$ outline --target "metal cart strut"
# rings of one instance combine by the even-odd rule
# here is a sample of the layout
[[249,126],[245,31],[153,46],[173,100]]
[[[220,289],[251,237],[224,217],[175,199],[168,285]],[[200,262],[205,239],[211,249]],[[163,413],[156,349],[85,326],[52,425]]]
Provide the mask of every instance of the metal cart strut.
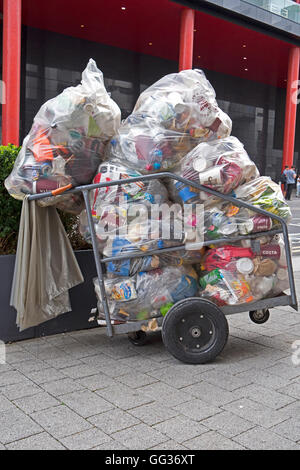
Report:
[[[202,246],[214,245],[243,240],[253,239],[266,235],[283,234],[286,254],[288,276],[290,289],[290,295],[282,294],[277,296],[243,304],[229,305],[219,307],[212,302],[199,297],[188,298],[178,302],[169,310],[166,316],[156,318],[158,326],[162,326],[162,335],[165,346],[176,357],[183,362],[196,363],[202,363],[214,359],[221,351],[227,342],[228,332],[227,315],[249,311],[251,320],[257,323],[264,323],[269,317],[269,308],[284,306],[290,306],[294,309],[298,310],[287,224],[283,218],[231,196],[223,194],[210,188],[169,172],[161,172],[126,179],[78,186],[69,190],[70,186],[51,192],[29,195],[27,200],[32,201],[54,196],[58,194],[65,194],[82,193],[84,199],[100,290],[101,299],[105,316],[107,336],[111,337],[117,334],[128,333],[133,344],[140,345],[145,342],[145,333],[140,329],[143,325],[147,326],[149,320],[137,321],[131,321],[117,325],[112,323],[105,288],[103,270],[103,265],[111,261],[135,258],[146,256],[144,252],[123,254],[113,257],[102,257],[99,252],[89,198],[89,192],[98,188],[141,182],[156,179],[171,179],[193,188],[203,191],[239,207],[243,207],[257,213],[268,217],[279,222],[280,226],[267,231],[203,241]],[[177,246],[147,251],[147,256],[169,252],[185,250],[185,243]],[[212,337],[206,337],[206,333]],[[181,325],[184,329],[180,329]]]

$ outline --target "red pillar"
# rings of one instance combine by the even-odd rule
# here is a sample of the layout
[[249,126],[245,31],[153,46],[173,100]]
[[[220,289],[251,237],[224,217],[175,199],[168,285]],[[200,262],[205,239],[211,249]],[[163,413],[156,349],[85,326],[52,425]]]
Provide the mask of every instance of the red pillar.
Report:
[[3,68],[2,79],[4,83],[5,94],[2,107],[2,144],[5,145],[12,143],[19,146],[20,109],[20,81],[21,59],[21,8],[22,0],[3,0]]
[[291,47],[289,54],[288,71],[287,86],[286,97],[285,120],[284,134],[283,151],[282,170],[286,165],[293,166],[294,152],[295,133],[296,123],[297,99],[297,93],[299,76],[300,54],[300,47]]
[[191,69],[193,64],[193,51],[194,29],[194,20],[195,14],[194,10],[190,9],[184,9],[181,14],[180,40],[179,63],[179,71],[187,69]]

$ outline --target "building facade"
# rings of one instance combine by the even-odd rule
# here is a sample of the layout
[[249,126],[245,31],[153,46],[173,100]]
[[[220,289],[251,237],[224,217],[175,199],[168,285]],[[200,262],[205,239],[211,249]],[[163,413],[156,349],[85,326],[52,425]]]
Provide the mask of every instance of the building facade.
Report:
[[232,134],[239,138],[262,173],[278,180],[283,163],[294,164],[300,169],[300,115],[296,121],[297,108],[294,97],[300,97],[297,93],[299,75],[300,37],[300,4],[291,0],[181,0],[86,0],[83,6],[80,0],[53,0],[47,3],[36,0],[3,0],[0,6],[3,13],[2,78],[6,87],[6,102],[2,107],[2,143],[19,143],[29,131],[34,117],[41,105],[68,86],[75,85],[80,81],[81,73],[90,57],[94,58],[104,75],[106,87],[120,107],[124,118],[129,115],[141,91],[165,74],[184,68],[202,68],[215,89],[219,106],[230,116],[233,122]]

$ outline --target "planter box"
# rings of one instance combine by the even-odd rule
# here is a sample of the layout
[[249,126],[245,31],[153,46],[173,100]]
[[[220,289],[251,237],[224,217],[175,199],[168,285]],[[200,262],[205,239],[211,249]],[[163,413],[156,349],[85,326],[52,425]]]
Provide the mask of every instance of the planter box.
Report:
[[10,307],[10,296],[15,260],[15,255],[0,256],[0,277],[1,281],[0,286],[0,340],[6,342],[10,342],[50,335],[82,329],[90,328],[98,326],[96,322],[88,322],[91,309],[95,307],[97,303],[92,280],[96,275],[96,269],[92,250],[74,252],[83,274],[85,281],[79,285],[70,290],[70,294],[72,311],[59,316],[36,327],[27,329],[19,333],[16,323],[16,312],[14,308]]

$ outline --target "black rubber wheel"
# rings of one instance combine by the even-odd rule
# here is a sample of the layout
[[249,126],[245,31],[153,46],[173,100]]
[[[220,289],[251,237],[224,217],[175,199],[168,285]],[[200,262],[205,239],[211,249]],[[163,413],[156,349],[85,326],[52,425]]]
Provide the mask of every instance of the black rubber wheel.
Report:
[[176,358],[185,363],[199,364],[211,361],[221,352],[227,343],[228,335],[228,324],[225,316],[218,306],[208,300],[193,297],[181,301],[175,304],[168,312],[164,319],[162,327],[162,340],[167,350]]
[[139,331],[133,332],[128,334],[128,338],[131,343],[136,346],[141,346],[145,344],[147,340],[147,335],[144,331],[140,330]]
[[252,322],[256,323],[257,324],[262,324],[269,320],[270,314],[270,313],[268,309],[261,309],[263,310],[259,310],[251,311],[249,312],[249,316]]

